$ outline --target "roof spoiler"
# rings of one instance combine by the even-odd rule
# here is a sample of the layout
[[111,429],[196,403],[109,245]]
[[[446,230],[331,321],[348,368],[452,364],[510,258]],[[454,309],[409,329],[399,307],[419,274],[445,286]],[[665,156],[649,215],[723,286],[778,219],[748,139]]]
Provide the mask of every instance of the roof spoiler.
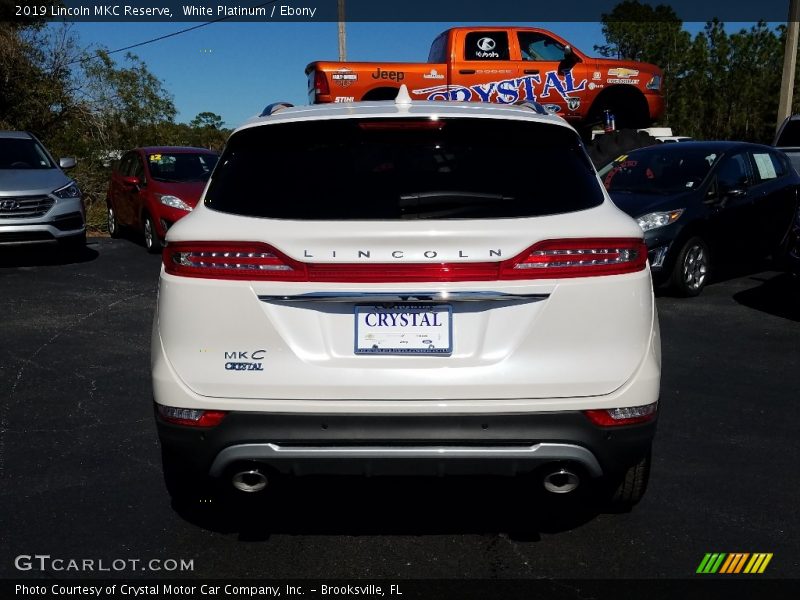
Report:
[[275,113],[286,108],[289,108],[294,106],[293,104],[286,102],[278,102],[267,105],[264,109],[260,114],[259,117],[270,116]]
[[515,105],[532,110],[538,114],[547,115],[553,114],[545,109],[543,105],[534,101],[526,100],[519,102],[515,103]]

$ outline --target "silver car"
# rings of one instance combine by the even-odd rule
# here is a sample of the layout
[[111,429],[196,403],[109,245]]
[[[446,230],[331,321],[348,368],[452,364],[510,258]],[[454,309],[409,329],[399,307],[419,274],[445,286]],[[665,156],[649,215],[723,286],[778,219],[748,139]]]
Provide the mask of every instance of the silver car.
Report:
[[62,171],[74,167],[76,163],[75,158],[61,158],[58,165],[40,142],[31,133],[20,131],[0,131],[0,245],[48,242],[58,242],[67,249],[78,250],[84,247],[86,238],[85,211],[81,192],[75,182]]

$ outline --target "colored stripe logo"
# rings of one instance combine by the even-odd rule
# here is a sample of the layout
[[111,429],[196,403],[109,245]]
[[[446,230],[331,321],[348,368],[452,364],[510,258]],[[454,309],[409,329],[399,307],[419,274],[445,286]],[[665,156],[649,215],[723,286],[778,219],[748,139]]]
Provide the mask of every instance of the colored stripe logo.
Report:
[[773,553],[706,553],[695,573],[702,574],[763,574],[767,566],[773,557]]

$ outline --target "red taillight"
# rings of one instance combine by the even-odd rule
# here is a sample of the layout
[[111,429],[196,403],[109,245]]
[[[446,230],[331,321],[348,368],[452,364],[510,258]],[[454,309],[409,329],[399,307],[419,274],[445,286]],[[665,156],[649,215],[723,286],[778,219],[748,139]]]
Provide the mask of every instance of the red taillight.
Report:
[[432,282],[488,281],[568,278],[623,274],[639,271],[646,267],[647,249],[641,239],[598,239],[550,240],[538,243],[515,257],[504,261],[486,262],[416,263],[304,263],[291,258],[272,247],[263,243],[185,242],[169,244],[162,255],[166,272],[173,275],[217,279],[359,283]]
[[418,120],[420,119],[401,119],[397,120],[381,120],[361,122],[357,126],[364,131],[377,131],[418,130],[432,130],[439,131],[443,130],[445,126],[445,122],[434,119]]
[[227,413],[222,411],[180,408],[161,405],[157,405],[157,410],[160,417],[165,421],[171,424],[194,427],[213,427],[219,424],[223,420]]
[[174,275],[218,279],[269,280],[290,281],[308,281],[306,264],[295,261],[264,244],[254,243],[198,242],[200,243],[181,243],[169,244],[163,253],[163,261],[166,272]]
[[503,263],[501,279],[510,279],[564,278],[622,274],[640,271],[645,268],[647,257],[647,247],[641,239],[621,238],[547,240],[537,244],[514,259]]
[[583,411],[590,421],[596,425],[604,427],[609,427],[636,424],[650,421],[656,418],[657,412],[657,402],[651,404],[632,407],[618,408],[598,410],[589,410]]
[[330,95],[330,90],[327,78],[324,72],[315,69],[314,74],[314,86],[316,95]]

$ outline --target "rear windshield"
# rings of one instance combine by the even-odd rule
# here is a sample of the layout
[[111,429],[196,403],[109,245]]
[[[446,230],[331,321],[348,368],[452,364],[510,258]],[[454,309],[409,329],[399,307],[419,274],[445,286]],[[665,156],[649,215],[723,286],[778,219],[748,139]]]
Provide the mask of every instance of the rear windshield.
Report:
[[187,182],[206,181],[210,175],[219,158],[216,154],[198,153],[148,153],[147,158],[150,172],[152,179],[162,182]]
[[230,138],[205,197],[206,206],[221,211],[242,215],[280,219],[313,220],[480,219],[526,217],[573,212],[597,206],[604,201],[601,186],[575,132],[563,127],[529,122],[482,119],[408,119],[334,120],[271,125],[244,130]]
[[34,139],[6,138],[0,138],[0,169],[49,169],[56,168],[40,145]]

